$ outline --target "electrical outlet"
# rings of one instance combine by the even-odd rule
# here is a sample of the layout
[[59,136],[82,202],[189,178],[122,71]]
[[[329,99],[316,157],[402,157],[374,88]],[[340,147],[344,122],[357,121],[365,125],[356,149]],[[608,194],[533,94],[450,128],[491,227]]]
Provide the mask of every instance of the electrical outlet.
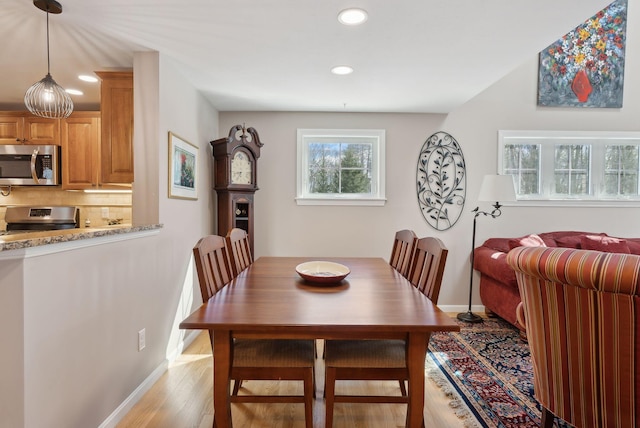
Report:
[[109,208],[107,207],[102,207],[101,210],[101,215],[103,219],[105,219],[109,218]]
[[146,344],[146,329],[144,328],[138,332],[138,351],[142,351],[145,348]]

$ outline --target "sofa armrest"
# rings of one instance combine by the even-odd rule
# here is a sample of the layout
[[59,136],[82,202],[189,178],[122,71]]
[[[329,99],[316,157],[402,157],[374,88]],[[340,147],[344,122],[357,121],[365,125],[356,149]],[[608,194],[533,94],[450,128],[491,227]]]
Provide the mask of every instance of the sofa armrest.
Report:
[[491,277],[498,281],[517,288],[517,282],[514,270],[509,266],[506,260],[507,256],[506,252],[499,251],[485,246],[480,246],[475,249],[474,254],[474,269],[483,274]]

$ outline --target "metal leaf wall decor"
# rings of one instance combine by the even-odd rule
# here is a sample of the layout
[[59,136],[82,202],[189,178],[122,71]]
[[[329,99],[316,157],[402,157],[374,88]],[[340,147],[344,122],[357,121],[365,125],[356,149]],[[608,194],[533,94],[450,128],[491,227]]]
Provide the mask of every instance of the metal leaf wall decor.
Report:
[[423,216],[428,223],[437,230],[446,230],[452,227],[458,220],[463,210],[466,197],[466,168],[463,153],[457,141],[449,134],[445,132],[436,132],[427,139],[421,149],[417,166],[417,198]]

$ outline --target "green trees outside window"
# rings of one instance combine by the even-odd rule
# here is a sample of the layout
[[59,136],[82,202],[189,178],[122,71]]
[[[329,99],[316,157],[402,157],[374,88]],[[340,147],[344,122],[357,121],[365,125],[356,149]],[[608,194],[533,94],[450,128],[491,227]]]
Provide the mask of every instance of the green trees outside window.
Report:
[[342,193],[350,194],[371,193],[371,174],[372,148],[370,144],[354,143],[310,143],[309,148],[309,188],[311,193],[330,194]]

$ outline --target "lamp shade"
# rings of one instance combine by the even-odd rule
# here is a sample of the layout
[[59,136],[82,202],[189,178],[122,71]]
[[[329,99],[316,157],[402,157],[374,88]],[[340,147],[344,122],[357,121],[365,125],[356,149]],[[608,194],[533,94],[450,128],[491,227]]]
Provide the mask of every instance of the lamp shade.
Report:
[[512,175],[485,175],[483,179],[478,198],[479,201],[500,202],[516,201],[516,195],[513,177]]
[[55,119],[68,117],[73,112],[73,101],[67,92],[55,82],[49,73],[43,79],[33,85],[26,91],[25,98],[25,104],[29,111],[36,116]]

